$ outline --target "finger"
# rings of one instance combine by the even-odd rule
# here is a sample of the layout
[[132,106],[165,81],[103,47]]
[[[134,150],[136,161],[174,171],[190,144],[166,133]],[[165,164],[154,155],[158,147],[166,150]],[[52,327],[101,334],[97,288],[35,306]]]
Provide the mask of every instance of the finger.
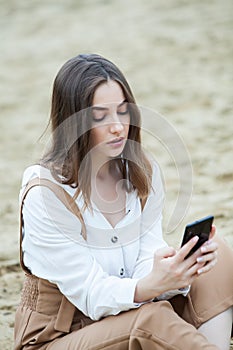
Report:
[[216,259],[217,259],[217,251],[214,251],[214,252],[207,254],[205,254],[201,256],[197,257],[196,261],[199,263],[205,263],[210,262]]
[[197,263],[197,258],[201,256],[202,256],[202,254],[200,248],[198,250],[193,253],[193,254],[183,261],[183,262],[185,265],[185,269],[188,270],[194,265]]
[[201,270],[205,265],[204,263],[200,263],[196,262],[196,263],[192,265],[189,269],[187,273],[188,277],[191,278],[198,275],[198,270],[200,270],[201,272]]
[[[215,242],[211,240],[210,240],[206,242],[196,251],[188,258],[184,260],[186,270],[187,269],[188,269],[192,266],[198,261],[197,258],[201,257],[206,254],[208,253],[212,253],[218,250],[218,244]],[[209,258],[205,259],[208,260],[208,259]],[[200,259],[199,259],[200,261],[202,260]]]
[[212,252],[217,251],[218,247],[218,243],[212,240],[209,240],[206,242],[197,250],[187,259],[185,260],[190,262],[190,264],[195,263],[196,259],[200,256],[204,255],[204,254]]
[[183,261],[192,248],[194,247],[197,242],[199,238],[198,236],[195,236],[187,242],[183,247],[181,247],[177,254],[177,261]]
[[203,267],[201,267],[201,268],[197,270],[197,274],[200,275],[209,271],[215,266],[217,262],[217,258],[215,258],[215,259],[208,263]]
[[208,240],[208,241],[204,243],[200,249],[201,253],[201,254],[205,254],[211,252],[217,251],[218,247],[218,246],[217,242],[216,242],[212,240]]

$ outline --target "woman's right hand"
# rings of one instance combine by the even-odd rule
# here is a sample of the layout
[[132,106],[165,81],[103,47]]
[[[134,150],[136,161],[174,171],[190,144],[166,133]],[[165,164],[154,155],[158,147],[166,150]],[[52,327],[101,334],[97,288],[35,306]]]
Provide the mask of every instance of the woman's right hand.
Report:
[[[195,278],[199,275],[198,271],[202,270],[207,261],[197,262],[197,258],[202,257],[202,248],[200,248],[188,258],[186,260],[185,258],[189,251],[194,247],[198,240],[197,236],[194,237],[177,251],[171,247],[167,247],[157,250],[154,257],[154,262],[152,270],[148,275],[138,281],[135,293],[135,302],[144,302],[157,297],[167,291],[186,287],[191,284]],[[210,244],[210,256],[209,260],[213,261],[215,265],[217,247],[215,247],[216,243],[212,242]]]

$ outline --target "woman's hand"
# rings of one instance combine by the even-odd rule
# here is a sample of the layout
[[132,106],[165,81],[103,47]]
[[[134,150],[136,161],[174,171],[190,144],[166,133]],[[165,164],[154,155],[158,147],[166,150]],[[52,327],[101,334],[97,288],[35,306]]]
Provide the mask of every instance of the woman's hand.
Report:
[[210,240],[208,241],[188,258],[186,260],[185,258],[189,252],[195,245],[198,240],[197,236],[194,237],[177,251],[173,248],[169,247],[163,248],[155,252],[153,268],[151,272],[146,276],[138,281],[135,293],[135,302],[141,302],[152,299],[167,291],[182,288],[189,285],[201,274],[208,272],[217,262],[217,243],[212,240],[212,238],[215,233],[215,227],[213,226],[211,231]]
[[212,225],[212,229],[210,235],[210,239],[202,245],[199,250],[200,254],[197,258],[197,262],[202,264],[202,266],[197,272],[198,275],[207,272],[212,269],[212,268],[217,262],[217,254],[218,244],[212,240],[213,236],[214,236],[216,231],[216,227]]

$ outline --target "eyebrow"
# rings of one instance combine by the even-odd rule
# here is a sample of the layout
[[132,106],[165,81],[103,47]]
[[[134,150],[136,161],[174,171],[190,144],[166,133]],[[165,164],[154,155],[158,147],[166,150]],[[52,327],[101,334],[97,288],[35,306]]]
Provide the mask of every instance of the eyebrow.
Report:
[[[92,110],[100,110],[100,111],[104,110],[108,110],[110,108],[106,107],[98,106],[94,106],[90,108],[92,108]],[[125,100],[124,100],[117,106],[118,108],[122,106],[123,104],[127,102],[126,98]]]

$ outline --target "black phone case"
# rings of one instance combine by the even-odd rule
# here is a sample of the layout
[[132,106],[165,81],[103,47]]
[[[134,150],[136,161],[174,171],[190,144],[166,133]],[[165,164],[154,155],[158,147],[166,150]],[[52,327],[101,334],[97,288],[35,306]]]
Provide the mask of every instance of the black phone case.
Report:
[[212,225],[214,218],[214,216],[210,215],[187,225],[185,228],[185,230],[181,246],[182,246],[186,243],[193,237],[197,235],[198,237],[199,235],[199,239],[195,246],[194,246],[186,257],[187,258],[191,255],[209,239],[209,236],[211,231]]

